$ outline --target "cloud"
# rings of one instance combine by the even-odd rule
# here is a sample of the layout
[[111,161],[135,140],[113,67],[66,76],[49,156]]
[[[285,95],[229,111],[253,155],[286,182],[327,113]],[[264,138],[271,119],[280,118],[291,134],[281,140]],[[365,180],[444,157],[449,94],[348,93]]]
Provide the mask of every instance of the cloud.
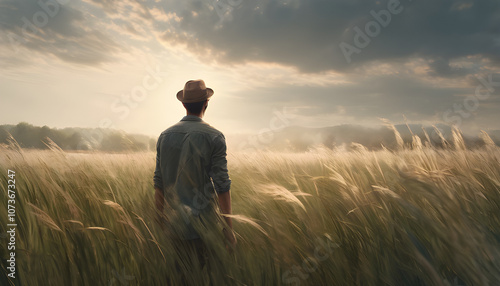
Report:
[[298,115],[311,117],[332,114],[336,114],[361,120],[382,117],[397,121],[402,119],[404,114],[413,120],[436,119],[438,115],[450,108],[453,104],[461,99],[458,95],[474,92],[474,88],[464,88],[433,86],[423,83],[421,80],[406,76],[381,75],[369,77],[354,83],[347,83],[324,87],[316,86],[296,86],[282,85],[273,88],[261,89],[254,93],[253,97],[241,98],[244,105],[254,102],[267,106],[283,106],[298,107]]
[[125,19],[131,21],[135,20],[139,18],[146,21],[150,21],[154,19],[154,18],[149,9],[150,5],[147,1],[133,0],[82,0],[86,2],[93,4],[102,8],[110,17],[114,18]]
[[450,65],[450,61],[447,59],[443,58],[440,58],[433,60],[428,64],[431,69],[431,71],[429,71],[429,75],[444,77],[451,77],[462,76],[473,73],[477,72],[477,70],[469,69],[464,68],[459,66],[454,66]]
[[113,11],[116,12],[116,8],[120,3],[124,1],[108,0],[84,0],[84,1],[95,4],[103,8],[108,11],[113,12]]
[[155,7],[153,7],[150,11],[151,15],[154,17],[155,21],[162,22],[168,22],[172,20],[176,22],[180,22],[181,20],[181,18],[176,15],[177,14],[171,12],[167,13],[163,10],[161,10]]
[[[14,56],[22,50],[46,55],[52,55],[63,61],[85,65],[96,65],[114,60],[114,55],[123,49],[108,35],[92,27],[84,13],[73,8],[69,5],[64,5],[54,0],[40,1],[17,0],[2,2],[0,29],[3,40],[2,45],[10,48]],[[24,60],[20,59],[29,53],[17,54],[19,63]]]
[[[399,6],[401,13],[392,15],[387,27],[381,27],[380,33],[358,54],[353,54],[351,63],[347,62],[339,46],[343,42],[354,45],[355,27],[364,30],[366,24],[374,19],[373,14],[386,9],[389,1],[352,1],[348,0],[330,1],[316,0],[274,1],[269,0],[253,1],[243,0],[240,5],[231,6],[230,3],[239,1],[205,1],[184,1],[184,5],[177,7],[164,7],[165,10],[172,9],[181,17],[180,29],[173,31],[179,35],[188,34],[192,37],[173,36],[169,40],[185,43],[193,52],[203,54],[203,49],[217,50],[216,57],[223,63],[241,63],[254,61],[273,62],[296,67],[304,72],[318,72],[328,70],[346,71],[376,60],[387,61],[404,59],[415,56],[432,60],[439,59],[434,66],[436,72],[441,72],[447,76],[460,76],[464,74],[437,65],[454,59],[475,55],[492,60],[498,66],[500,56],[497,42],[500,37],[500,17],[498,17],[500,2],[494,0],[474,1],[440,1],[422,0],[410,2],[402,0]],[[225,3],[220,7],[211,3]]]
[[[295,68],[304,73],[317,73],[328,71],[348,73],[377,61],[382,62],[406,61],[410,58],[421,58],[428,61],[429,75],[447,78],[462,77],[478,71],[455,65],[456,60],[471,57],[478,63],[487,60],[489,64],[499,67],[500,19],[497,15],[500,7],[500,2],[493,0],[475,1],[402,1],[397,6],[402,12],[390,15],[390,20],[386,19],[387,25],[379,25],[380,31],[377,36],[370,38],[367,46],[349,56],[351,61],[347,61],[339,45],[344,42],[356,48],[357,27],[366,34],[365,25],[379,16],[383,19],[389,4],[397,0],[374,1],[272,0],[251,1],[247,0],[190,0],[182,1],[88,0],[58,6],[59,11],[53,17],[49,15],[47,23],[40,29],[27,25],[23,18],[33,23],[44,19],[34,15],[46,12],[36,1],[22,0],[7,0],[2,2],[0,29],[4,32],[4,38],[18,46],[54,55],[65,61],[93,65],[112,60],[114,55],[123,49],[125,38],[144,40],[144,45],[155,39],[170,46],[181,45],[201,58],[215,60],[224,64],[244,64],[254,62],[274,63]],[[40,0],[41,3],[60,3],[55,0]],[[118,31],[119,37],[111,37],[110,32]]]

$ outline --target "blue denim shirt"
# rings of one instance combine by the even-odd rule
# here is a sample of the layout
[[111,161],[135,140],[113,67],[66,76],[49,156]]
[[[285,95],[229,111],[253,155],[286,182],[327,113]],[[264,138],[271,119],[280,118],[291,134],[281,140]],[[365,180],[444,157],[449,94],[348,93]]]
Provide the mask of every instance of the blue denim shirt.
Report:
[[205,122],[199,117],[187,114],[181,121],[162,132],[157,142],[156,168],[154,174],[154,186],[162,189],[168,208],[166,214],[169,226],[173,228],[176,235],[183,239],[191,239],[200,238],[198,234],[191,224],[191,220],[215,210],[215,192],[221,193],[230,191],[231,181],[228,174],[226,155],[226,144],[224,135],[219,131]]

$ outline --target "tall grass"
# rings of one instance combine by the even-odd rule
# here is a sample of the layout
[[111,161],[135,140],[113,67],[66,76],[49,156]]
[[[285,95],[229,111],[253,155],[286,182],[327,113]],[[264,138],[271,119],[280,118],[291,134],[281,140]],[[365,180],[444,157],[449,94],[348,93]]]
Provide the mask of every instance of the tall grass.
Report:
[[[212,246],[210,273],[206,268],[202,274],[186,274],[193,285],[207,285],[211,274],[214,285],[500,285],[500,150],[491,144],[481,150],[468,150],[461,145],[459,133],[454,134],[455,148],[437,150],[415,139],[411,146],[400,146],[400,150],[368,151],[361,147],[352,152],[318,149],[303,153],[229,153],[228,157],[232,188],[234,228],[237,234],[238,246],[232,256],[226,252],[221,241],[206,242]],[[17,251],[18,281],[25,285],[178,285],[181,274],[173,265],[183,257],[177,257],[171,241],[154,221],[154,193],[152,178],[155,161],[155,153],[113,154],[85,154],[65,153],[55,148],[44,151],[25,150],[15,146],[0,150],[0,175],[2,179],[0,201],[1,231],[5,234],[7,218],[7,169],[15,170],[17,190]],[[7,256],[7,238],[1,238],[0,254],[4,263]],[[189,270],[181,266],[181,272]]]

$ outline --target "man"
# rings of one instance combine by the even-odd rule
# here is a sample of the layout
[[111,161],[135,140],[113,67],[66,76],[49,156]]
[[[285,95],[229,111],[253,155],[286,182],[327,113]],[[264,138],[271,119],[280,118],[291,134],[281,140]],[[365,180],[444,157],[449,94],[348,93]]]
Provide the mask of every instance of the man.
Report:
[[[197,253],[201,266],[205,263],[206,250],[202,238],[215,227],[211,218],[217,215],[217,206],[216,193],[221,213],[231,215],[230,179],[228,175],[226,155],[226,144],[224,135],[219,131],[202,120],[208,106],[208,102],[214,93],[212,89],[206,87],[203,80],[190,80],[185,84],[184,89],[177,93],[177,99],[181,101],[186,110],[187,114],[181,121],[162,132],[157,141],[156,169],[154,173],[155,203],[159,216],[160,223],[165,225],[175,241],[180,241],[181,248]],[[232,222],[230,217],[224,216],[225,225],[223,232],[230,246],[235,246],[236,240],[232,231]],[[164,212],[165,200],[169,209]]]

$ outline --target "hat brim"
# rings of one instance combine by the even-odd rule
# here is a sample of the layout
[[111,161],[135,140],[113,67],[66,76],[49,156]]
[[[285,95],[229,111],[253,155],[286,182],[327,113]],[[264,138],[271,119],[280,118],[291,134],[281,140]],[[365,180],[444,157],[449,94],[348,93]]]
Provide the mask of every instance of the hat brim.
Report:
[[206,93],[202,97],[189,100],[185,100],[184,97],[184,90],[180,90],[176,95],[178,100],[184,103],[191,103],[204,101],[211,98],[213,96],[214,92],[211,88],[206,88]]

